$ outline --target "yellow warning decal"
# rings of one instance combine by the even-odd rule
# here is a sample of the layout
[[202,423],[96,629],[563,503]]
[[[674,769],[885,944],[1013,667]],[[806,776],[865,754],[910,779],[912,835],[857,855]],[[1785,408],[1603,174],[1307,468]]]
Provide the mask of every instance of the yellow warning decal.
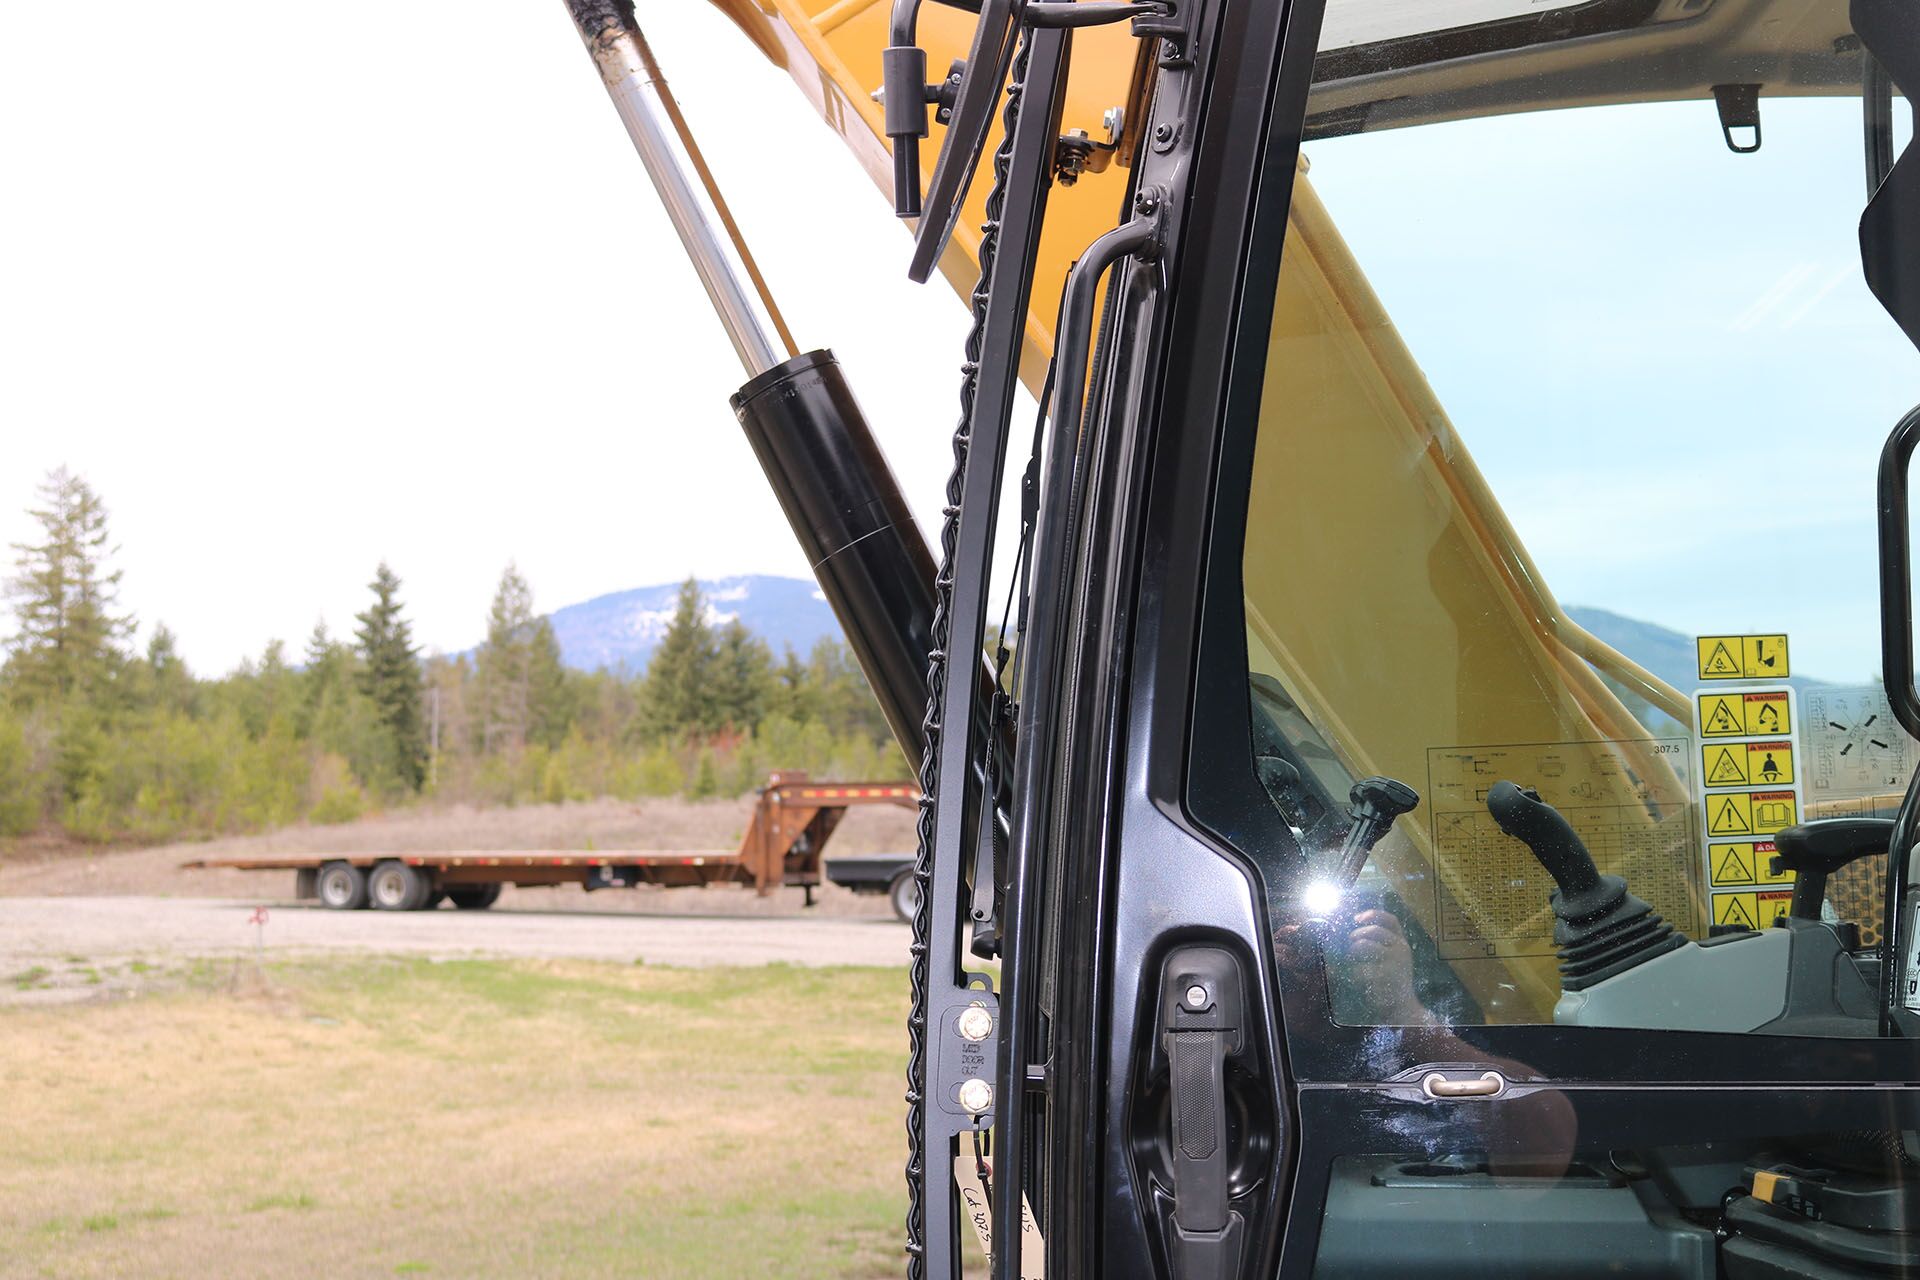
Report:
[[1736,892],[1732,893],[1714,893],[1713,898],[1713,924],[1717,926],[1731,926],[1750,929],[1757,929],[1758,911],[1757,894],[1753,892]]
[[1791,741],[1750,742],[1745,744],[1747,776],[1754,785],[1791,784],[1794,780],[1793,750]]
[[1744,679],[1749,680],[1783,679],[1790,675],[1786,636],[1782,634],[1762,635],[1702,636],[1696,639],[1699,677],[1704,680]]
[[1757,880],[1753,842],[1740,842],[1714,845],[1710,849],[1711,881],[1716,886],[1752,885]]
[[1775,734],[1786,734],[1792,731],[1789,693],[1782,690],[1741,694],[1743,720],[1750,735]]
[[1741,694],[1702,694],[1697,701],[1701,737],[1741,736],[1747,733]]
[[1737,841],[1709,845],[1708,856],[1712,884],[1716,887],[1759,885],[1790,886],[1794,883],[1794,872],[1783,870],[1776,874],[1771,868],[1776,852],[1774,844],[1771,840]]
[[1702,747],[1702,776],[1706,787],[1713,788],[1733,786],[1784,785],[1794,782],[1793,754],[1791,741],[1775,741],[1719,744],[1708,744]]
[[1707,834],[1711,837],[1742,837],[1772,834],[1797,822],[1797,797],[1793,791],[1750,791],[1709,794],[1705,800]]
[[1698,716],[1701,736],[1707,738],[1789,734],[1792,730],[1790,699],[1785,690],[1746,693],[1702,694],[1698,696]]
[[1760,928],[1772,928],[1776,920],[1790,915],[1791,901],[1792,895],[1790,891],[1771,890],[1759,892],[1756,896],[1756,918]]

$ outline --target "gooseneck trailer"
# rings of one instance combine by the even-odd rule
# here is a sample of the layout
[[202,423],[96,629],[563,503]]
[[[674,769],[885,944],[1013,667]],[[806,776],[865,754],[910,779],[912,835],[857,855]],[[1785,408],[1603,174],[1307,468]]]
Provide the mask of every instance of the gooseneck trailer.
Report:
[[804,773],[775,773],[760,791],[749,823],[737,850],[461,850],[438,852],[331,852],[195,860],[182,864],[188,869],[231,868],[254,871],[294,871],[297,896],[340,911],[368,907],[392,911],[424,910],[450,900],[458,909],[485,909],[495,903],[503,886],[549,886],[577,884],[588,890],[647,884],[670,888],[724,884],[748,885],[763,897],[781,886],[802,886],[810,900],[822,877],[822,853],[850,807],[881,804],[913,809],[920,794],[912,784],[884,782],[810,782]]

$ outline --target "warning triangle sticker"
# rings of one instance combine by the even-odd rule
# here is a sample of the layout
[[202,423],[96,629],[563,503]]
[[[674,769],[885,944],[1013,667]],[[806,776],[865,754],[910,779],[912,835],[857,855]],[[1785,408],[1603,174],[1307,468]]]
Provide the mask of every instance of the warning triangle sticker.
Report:
[[1704,730],[1710,734],[1739,733],[1743,727],[1733,716],[1727,703],[1721,701],[1709,718]]
[[1752,929],[1755,925],[1752,915],[1748,912],[1741,898],[1737,896],[1730,896],[1725,899],[1725,907],[1717,913],[1716,924],[1737,926]]
[[1742,669],[1738,660],[1730,651],[1724,641],[1717,642],[1702,667],[1703,674],[1710,676],[1735,676],[1741,674]]
[[1714,835],[1751,834],[1751,829],[1747,819],[1740,811],[1731,798],[1726,798],[1712,819],[1709,830]]
[[1751,862],[1746,858],[1742,858],[1739,848],[1728,848],[1723,858],[1713,871],[1713,883],[1718,884],[1740,884],[1752,882],[1755,878]]
[[1723,747],[1719,753],[1717,761],[1711,768],[1708,779],[1709,784],[1745,783],[1747,779],[1732,751]]

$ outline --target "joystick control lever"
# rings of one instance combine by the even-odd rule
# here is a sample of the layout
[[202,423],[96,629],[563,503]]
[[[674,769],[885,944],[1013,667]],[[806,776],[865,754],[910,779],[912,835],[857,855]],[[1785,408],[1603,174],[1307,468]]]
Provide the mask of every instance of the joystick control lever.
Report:
[[1356,782],[1350,792],[1349,816],[1353,819],[1340,854],[1332,879],[1343,892],[1352,887],[1372,850],[1388,833],[1397,818],[1417,807],[1420,795],[1411,787],[1391,778],[1372,776]]
[[1562,991],[1579,991],[1688,943],[1645,902],[1630,893],[1621,877],[1600,873],[1582,839],[1561,814],[1532,791],[1506,780],[1491,787],[1486,800],[1488,811],[1502,831],[1526,845],[1557,886],[1549,898],[1556,917],[1554,939],[1561,959]]
[[1789,914],[1796,920],[1819,921],[1829,876],[1859,858],[1888,852],[1895,824],[1891,818],[1851,817],[1813,821],[1784,829],[1775,836],[1775,852],[1770,869],[1776,874],[1789,870],[1796,874]]

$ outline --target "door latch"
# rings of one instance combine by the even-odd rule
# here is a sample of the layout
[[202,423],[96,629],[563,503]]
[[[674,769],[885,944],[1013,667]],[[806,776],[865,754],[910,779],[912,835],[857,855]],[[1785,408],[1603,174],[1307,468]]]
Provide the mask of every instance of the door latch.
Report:
[[1239,1274],[1244,1232],[1243,1219],[1230,1208],[1226,1063],[1242,1051],[1246,1018],[1241,968],[1231,953],[1218,947],[1194,946],[1172,951],[1162,966],[1160,1021],[1162,1043],[1169,1061],[1173,1198],[1171,1258],[1174,1280],[1226,1280]]

